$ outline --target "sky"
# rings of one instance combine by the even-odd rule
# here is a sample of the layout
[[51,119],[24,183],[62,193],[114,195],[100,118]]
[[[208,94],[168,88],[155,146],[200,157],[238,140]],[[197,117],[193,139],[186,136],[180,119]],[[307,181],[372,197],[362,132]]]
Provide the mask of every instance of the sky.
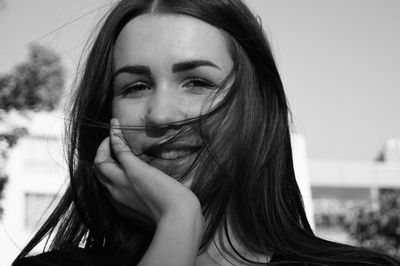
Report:
[[[388,138],[400,138],[400,0],[246,0],[253,12],[259,15],[264,29],[271,43],[294,119],[293,129],[306,138],[308,156],[312,160],[374,160]],[[98,19],[109,9],[112,0],[4,0],[5,4],[0,13],[0,73],[6,73],[25,58],[28,43],[37,42],[46,45],[60,53],[67,70],[69,80],[73,79],[83,48]]]

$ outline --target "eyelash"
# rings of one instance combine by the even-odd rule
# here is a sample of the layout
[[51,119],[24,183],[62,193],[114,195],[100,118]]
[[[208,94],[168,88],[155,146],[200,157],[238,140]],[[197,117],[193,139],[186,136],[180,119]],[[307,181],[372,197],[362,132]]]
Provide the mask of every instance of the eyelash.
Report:
[[[151,86],[149,85],[145,82],[137,82],[135,83],[127,86],[123,89],[121,94],[122,96],[126,96],[130,94],[135,94],[135,95],[139,93],[139,92],[143,92],[151,89]],[[140,87],[143,89],[138,89],[138,87]],[[144,90],[143,87],[146,87]]]
[[[198,90],[201,89],[213,89],[217,86],[214,83],[202,78],[195,77],[191,77],[183,86],[187,86],[192,83],[192,86],[189,88],[190,92],[191,92],[199,94],[202,92]],[[148,90],[151,90],[151,84],[144,82],[141,81],[127,86],[122,90],[121,95],[124,96],[131,94],[135,95],[136,97],[140,97],[139,93],[144,93]]]
[[209,89],[213,89],[217,86],[214,83],[202,78],[195,77],[191,77],[187,83],[185,83],[185,86],[189,84],[190,83],[195,83],[196,85],[197,86],[192,85],[191,90],[198,90],[193,88],[202,88]]

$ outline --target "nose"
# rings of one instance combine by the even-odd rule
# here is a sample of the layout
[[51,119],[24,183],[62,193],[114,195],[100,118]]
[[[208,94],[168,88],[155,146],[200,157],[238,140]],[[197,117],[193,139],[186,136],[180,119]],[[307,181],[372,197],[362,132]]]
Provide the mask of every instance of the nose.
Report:
[[148,102],[147,111],[145,117],[145,125],[152,127],[168,127],[172,125],[177,122],[181,121],[185,119],[185,115],[182,111],[182,103],[177,95],[172,95],[171,92],[165,91],[156,90],[150,98]]

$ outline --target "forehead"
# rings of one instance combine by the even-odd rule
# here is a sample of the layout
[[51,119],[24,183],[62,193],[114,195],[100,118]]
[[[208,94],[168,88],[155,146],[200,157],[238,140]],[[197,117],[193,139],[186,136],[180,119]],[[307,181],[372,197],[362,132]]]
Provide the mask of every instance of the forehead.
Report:
[[188,16],[182,15],[160,14],[144,14],[133,19],[125,25],[118,37],[115,45],[114,54],[114,67],[117,68],[131,63],[140,64],[152,63],[155,60],[158,64],[167,63],[173,61],[178,61],[194,59],[204,59],[230,65],[231,59],[225,35],[222,31],[211,25],[198,19]]

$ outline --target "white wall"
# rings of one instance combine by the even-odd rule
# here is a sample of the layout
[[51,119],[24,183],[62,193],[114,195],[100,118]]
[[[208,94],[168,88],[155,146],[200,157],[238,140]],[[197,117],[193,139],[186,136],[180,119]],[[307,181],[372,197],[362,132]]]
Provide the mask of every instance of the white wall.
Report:
[[309,166],[307,153],[306,144],[304,137],[298,134],[292,136],[292,142],[293,158],[294,168],[298,185],[302,194],[305,209],[308,220],[312,228],[315,229],[314,216],[312,199],[311,186],[309,174]]

